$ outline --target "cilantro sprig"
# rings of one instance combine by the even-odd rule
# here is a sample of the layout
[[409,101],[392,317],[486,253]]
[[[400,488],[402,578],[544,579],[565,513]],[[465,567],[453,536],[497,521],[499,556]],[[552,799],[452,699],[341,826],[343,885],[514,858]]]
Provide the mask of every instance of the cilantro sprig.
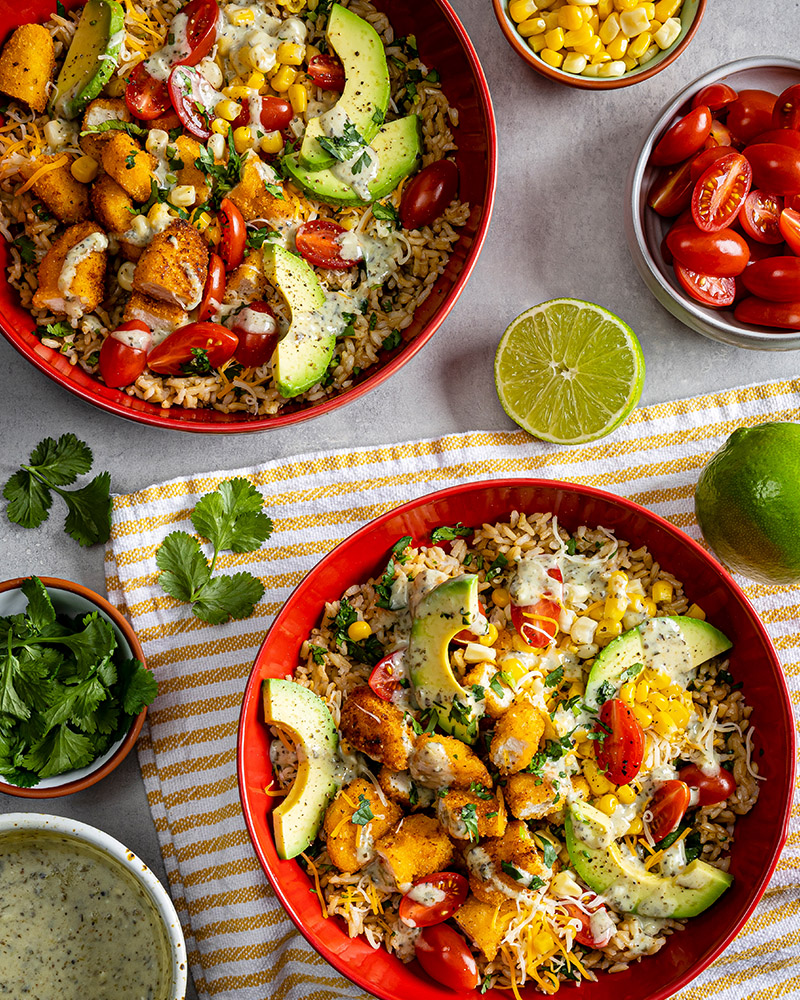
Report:
[[213,555],[209,564],[197,538],[184,531],[176,531],[167,536],[157,551],[156,561],[160,570],[159,583],[170,596],[192,605],[193,615],[211,624],[220,624],[231,619],[242,619],[250,616],[264,592],[264,583],[246,571],[227,576],[212,576],[221,551],[240,553],[255,551],[271,536],[273,526],[271,520],[262,510],[264,498],[244,477],[222,482],[218,490],[201,497],[191,515],[192,524],[200,536],[210,542],[213,548]]
[[3,495],[8,502],[6,513],[9,520],[26,528],[37,528],[48,518],[54,492],[63,498],[68,509],[64,530],[83,547],[109,539],[111,506],[109,472],[103,472],[90,481],[86,486],[70,491],[61,488],[75,483],[78,477],[89,472],[93,461],[91,448],[73,434],[67,432],[57,440],[46,438],[37,445],[29,457],[29,462],[12,475],[3,488]]

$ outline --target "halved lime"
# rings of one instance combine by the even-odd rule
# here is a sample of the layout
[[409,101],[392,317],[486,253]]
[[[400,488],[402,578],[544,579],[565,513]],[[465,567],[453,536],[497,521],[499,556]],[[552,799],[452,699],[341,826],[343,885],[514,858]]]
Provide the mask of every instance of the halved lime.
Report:
[[529,309],[514,320],[503,335],[495,356],[495,382],[500,401],[508,415],[525,430],[541,440],[563,444],[579,444],[603,437],[620,425],[634,408],[642,392],[645,368],[641,345],[630,327],[609,311],[595,304],[570,298],[561,298],[548,301]]

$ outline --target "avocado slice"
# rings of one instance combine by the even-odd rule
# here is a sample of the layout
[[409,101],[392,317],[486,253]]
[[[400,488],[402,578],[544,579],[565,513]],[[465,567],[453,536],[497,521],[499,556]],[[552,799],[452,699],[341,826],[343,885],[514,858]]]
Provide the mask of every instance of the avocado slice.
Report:
[[591,889],[604,897],[615,910],[653,917],[678,919],[696,916],[712,905],[733,882],[732,876],[698,859],[694,860],[675,876],[667,877],[645,870],[644,866],[623,855],[617,843],[613,842],[605,847],[594,845],[604,842],[595,830],[596,810],[585,804],[574,803],[568,811],[565,820],[566,842],[571,862],[578,874]]
[[723,633],[707,622],[686,616],[667,616],[648,620],[621,635],[610,643],[597,655],[587,682],[585,701],[590,708],[598,708],[609,698],[615,696],[622,682],[622,674],[644,659],[645,653],[642,637],[642,629],[664,630],[668,641],[682,637],[691,658],[692,667],[696,667],[713,657],[731,648],[732,643]]
[[56,83],[56,89],[50,103],[51,112],[56,116],[69,119],[76,118],[91,100],[97,97],[116,69],[125,35],[123,5],[115,0],[87,0],[64,62]]
[[459,684],[452,671],[449,660],[449,644],[455,635],[464,628],[471,628],[480,616],[477,575],[467,574],[444,581],[422,598],[414,615],[407,657],[411,679],[418,704],[422,709],[431,708],[435,711],[441,728],[466,743],[472,744],[477,740],[478,731],[473,696]]
[[391,193],[404,178],[416,170],[422,153],[420,126],[418,115],[412,115],[386,123],[372,141],[379,165],[377,175],[369,185],[369,201],[363,201],[350,186],[340,180],[330,170],[310,170],[301,163],[299,154],[295,153],[284,158],[283,164],[291,179],[316,199],[338,206],[361,206],[382,198]]
[[276,850],[281,859],[295,858],[314,841],[323,822],[326,809],[340,786],[336,771],[336,755],[338,747],[338,735],[335,723],[324,701],[312,691],[295,682],[282,679],[266,679],[263,684],[264,713],[267,724],[279,726],[288,733],[298,750],[298,771],[290,792],[272,813]]
[[304,259],[276,244],[264,245],[262,256],[266,276],[284,297],[291,310],[292,318],[288,332],[278,343],[274,356],[274,375],[279,392],[286,398],[294,397],[319,382],[325,374],[335,346],[336,334],[321,320],[320,311],[327,302],[327,297],[314,271]]
[[[367,21],[338,4],[334,4],[331,9],[327,30],[328,43],[339,57],[344,67],[346,83],[341,96],[334,107],[336,118],[351,123],[366,145],[370,143],[383,123],[390,98],[390,84],[384,45],[375,30]],[[317,139],[326,134],[320,118],[316,116],[309,121],[300,152],[301,161],[310,169],[319,170],[330,167],[337,161],[319,145]]]

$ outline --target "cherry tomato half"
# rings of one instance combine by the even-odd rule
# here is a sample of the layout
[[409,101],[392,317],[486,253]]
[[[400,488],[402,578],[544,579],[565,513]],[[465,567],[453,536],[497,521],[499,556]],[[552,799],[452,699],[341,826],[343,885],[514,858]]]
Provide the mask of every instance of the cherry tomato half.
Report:
[[767,258],[750,265],[742,274],[741,279],[746,289],[753,295],[775,302],[791,302],[800,300],[800,257],[789,256]]
[[168,81],[168,87],[174,108],[184,127],[191,135],[204,142],[211,137],[211,123],[214,118],[214,106],[220,96],[197,69],[180,64],[171,71]]
[[712,112],[718,111],[725,107],[737,99],[737,92],[725,83],[716,83],[707,86],[699,91],[692,100],[692,108],[696,108],[703,105],[708,106]]
[[[231,328],[238,339],[238,346],[236,350],[236,359],[247,368],[258,367],[267,363],[272,356],[279,340],[280,335],[272,308],[268,303],[261,301],[249,302],[245,309],[238,314]],[[260,314],[261,318],[247,315],[251,313]]]
[[739,222],[745,234],[761,244],[776,244],[782,242],[783,238],[779,226],[779,219],[784,206],[783,199],[760,190],[751,190],[746,199],[738,217]]
[[656,165],[670,165],[681,161],[701,149],[712,128],[712,117],[708,106],[698,106],[670,127],[654,148],[651,157],[651,164]]
[[[462,875],[452,872],[439,872],[421,878],[415,881],[410,892],[404,895],[399,905],[399,916],[409,927],[427,927],[440,924],[451,917],[465,901],[469,888],[468,880]],[[444,898],[437,898],[436,901],[427,902],[411,897],[422,895],[427,889],[436,890],[430,894],[437,897],[442,893]]]
[[693,191],[691,208],[694,221],[698,228],[706,232],[716,232],[724,228],[734,220],[750,189],[752,178],[752,171],[748,162],[740,153],[732,152],[712,163],[696,183]]
[[800,131],[789,128],[777,128],[775,129],[770,129],[758,135],[751,141],[750,145],[759,145],[765,143],[775,143],[792,147],[796,149],[800,149]]
[[668,780],[657,789],[648,806],[651,817],[648,821],[649,831],[654,841],[658,842],[662,840],[675,830],[679,825],[688,808],[691,796],[689,786],[681,780]]
[[693,185],[713,163],[722,158],[731,154],[732,150],[728,147],[720,146],[713,146],[702,150],[698,153],[689,161],[692,184]]
[[777,195],[790,195],[800,192],[800,151],[791,147],[774,143],[762,143],[755,145],[750,145],[743,151],[752,168],[754,182],[757,187]]
[[210,319],[216,312],[224,297],[226,280],[225,267],[220,256],[212,252],[209,258],[208,273],[203,295],[199,309],[198,320],[203,321]]
[[384,657],[376,664],[371,673],[368,682],[369,686],[377,696],[386,701],[390,702],[399,685],[399,675],[397,671],[397,667],[403,656],[403,650],[398,650]]
[[705,232],[694,225],[685,224],[680,226],[674,226],[667,236],[667,244],[675,259],[689,269],[700,273],[725,277],[737,275],[743,271],[749,258],[749,249],[743,237],[730,228],[725,228],[713,233]]
[[176,61],[173,65],[185,65],[194,66],[204,58],[210,51],[216,40],[219,11],[217,0],[191,0],[180,12],[188,17],[186,32],[187,39],[191,47],[190,54],[182,59]]
[[297,230],[295,240],[298,252],[312,264],[318,267],[333,270],[347,270],[357,265],[358,260],[349,260],[342,257],[339,237],[347,230],[329,219],[318,219],[300,225]]
[[778,220],[779,230],[789,247],[794,253],[800,255],[800,212],[792,208],[784,208],[781,212]]
[[186,367],[203,358],[203,352],[211,368],[218,368],[234,355],[238,342],[236,336],[229,330],[220,324],[208,322],[199,322],[189,324],[176,330],[152,351],[148,357],[147,364],[150,369],[159,373],[178,376],[187,374]]
[[[690,206],[693,187],[692,169],[694,160],[687,160],[683,164],[661,170],[653,183],[648,195],[648,205],[663,217],[670,217],[675,216]],[[716,150],[707,150],[708,153],[716,153]],[[700,152],[698,158],[705,154]]]
[[730,306],[735,300],[736,288],[735,279],[731,277],[721,277],[709,275],[691,270],[674,261],[674,270],[679,282],[685,291],[694,299],[704,305],[714,308],[724,308]]
[[[578,905],[570,903],[561,904],[567,911],[571,920],[577,920],[581,922],[581,929],[576,932],[575,939],[578,943],[591,948],[601,948],[606,946],[615,932],[615,925],[611,921],[602,936],[597,938],[593,935],[591,927],[591,918],[592,914],[584,912]],[[591,908],[593,914],[598,910],[606,912],[606,907],[601,904]]]
[[143,120],[151,120],[162,116],[172,108],[170,94],[166,82],[157,80],[150,75],[144,67],[144,62],[139,62],[129,74],[125,92],[125,102],[132,115]]
[[796,330],[800,329],[800,301],[776,303],[752,296],[742,300],[735,308],[734,315],[737,320],[743,323],[754,325]]
[[246,225],[241,212],[235,204],[228,198],[224,198],[221,203],[219,212],[221,229],[220,254],[228,270],[238,267],[243,260],[246,241]]
[[800,85],[795,84],[783,91],[775,101],[772,114],[772,122],[775,129],[795,129],[800,128]]
[[338,58],[329,54],[320,54],[313,57],[308,63],[307,72],[316,86],[326,90],[340,92],[344,90],[346,82],[344,67]]
[[605,702],[600,710],[599,721],[595,728],[597,739],[596,759],[606,778],[611,782],[618,785],[629,784],[639,772],[644,756],[644,737],[642,729],[632,712],[621,700],[615,698]]
[[713,776],[707,775],[696,765],[687,765],[678,772],[679,779],[686,783],[691,790],[696,790],[698,794],[697,805],[702,806],[713,805],[724,801],[736,791],[737,785],[731,773],[724,768],[720,768],[718,774]]
[[415,230],[431,224],[442,214],[457,194],[459,181],[459,172],[454,160],[442,159],[432,163],[418,173],[406,187],[403,193],[399,210],[402,224],[407,230]]
[[742,144],[750,142],[754,137],[772,127],[772,114],[776,96],[766,91],[754,89],[746,89],[739,92],[737,100],[727,105],[727,113],[726,124],[736,141]]
[[558,622],[561,611],[560,606],[555,602],[546,598],[542,598],[533,605],[523,606],[511,605],[511,617],[515,630],[531,648],[543,648],[551,644],[558,631]]
[[100,349],[99,368],[102,378],[109,387],[124,387],[133,383],[144,370],[147,364],[147,352],[152,341],[151,331],[143,321],[130,321],[122,324],[105,339]]
[[479,981],[477,964],[463,937],[445,923],[424,928],[415,944],[416,956],[426,973],[438,982],[456,991],[467,991],[477,988]]

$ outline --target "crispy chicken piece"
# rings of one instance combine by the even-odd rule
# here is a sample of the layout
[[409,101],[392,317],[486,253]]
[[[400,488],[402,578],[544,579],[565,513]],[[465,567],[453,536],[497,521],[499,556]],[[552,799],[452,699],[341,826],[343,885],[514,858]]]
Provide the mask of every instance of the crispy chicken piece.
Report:
[[372,759],[380,762],[392,770],[401,771],[408,768],[409,753],[414,745],[413,732],[398,708],[380,698],[366,685],[352,691],[343,704],[341,712],[340,731],[354,747]]
[[520,772],[529,765],[538,749],[539,743],[544,732],[545,723],[540,711],[526,697],[518,697],[512,705],[499,719],[490,746],[490,758],[501,773],[505,775]]
[[103,144],[101,160],[103,168],[135,201],[144,202],[151,196],[151,181],[157,166],[157,160],[153,155],[143,150],[134,139],[122,132],[113,132]]
[[395,829],[378,840],[375,846],[377,854],[384,868],[395,880],[400,891],[405,893],[414,881],[421,877],[446,869],[454,856],[454,848],[446,832],[435,818],[420,813],[400,819]]
[[127,260],[138,260],[144,247],[131,241],[122,239],[122,235],[131,231],[133,223],[135,205],[130,196],[108,174],[103,174],[93,183],[91,191],[91,201],[95,218],[106,231],[118,240],[121,250]]
[[54,43],[49,31],[42,25],[32,23],[19,26],[9,38],[0,54],[0,91],[27,104],[37,112],[43,112],[47,103],[47,86],[52,77],[55,63]]
[[502,670],[502,666],[497,664],[484,662],[476,665],[465,675],[463,685],[468,691],[472,685],[478,685],[484,688],[484,693],[486,708],[486,715],[492,718],[498,718],[512,705],[515,695],[513,689],[506,684],[502,679],[498,678],[495,686],[501,688],[502,696],[498,696],[496,689],[491,686],[494,678]]
[[[67,163],[47,172],[34,182],[31,189],[34,195],[40,199],[58,220],[68,225],[88,220],[91,216],[88,186],[77,181],[72,175],[70,168],[75,159],[71,154],[67,154]],[[27,178],[44,165],[59,159],[59,155],[39,157],[22,171]]]
[[[501,837],[505,831],[507,824],[506,808],[501,795],[490,795],[489,799],[465,790],[451,789],[445,796],[438,799],[436,807],[437,816],[441,824],[454,839],[475,841],[475,825],[479,837]],[[470,813],[474,821],[470,820]]]
[[490,962],[495,959],[504,935],[509,925],[519,912],[514,902],[506,901],[498,907],[481,901],[470,894],[452,918],[481,951]]
[[189,314],[178,306],[151,298],[138,292],[134,291],[131,295],[126,305],[123,316],[123,321],[140,320],[146,324],[151,330],[157,343],[178,328],[189,323]]
[[294,208],[285,197],[280,198],[269,191],[266,185],[281,187],[281,181],[273,169],[261,161],[257,154],[250,154],[244,162],[239,183],[228,194],[229,199],[239,208],[245,220],[263,219],[270,223],[277,229],[294,219],[295,215]]
[[82,222],[67,229],[57,237],[41,262],[38,274],[39,286],[33,298],[33,306],[38,309],[47,309],[76,318],[93,311],[103,299],[108,240],[102,230],[92,222]]
[[194,205],[204,204],[210,195],[210,187],[205,173],[196,167],[195,162],[200,153],[200,145],[197,140],[185,135],[179,135],[174,143],[179,158],[183,163],[183,167],[176,171],[177,184],[194,186],[196,194]]
[[385,794],[391,799],[405,808],[410,810],[427,808],[433,804],[435,797],[431,789],[417,786],[412,780],[409,771],[395,771],[383,766],[378,775],[378,781]]
[[509,810],[517,818],[523,820],[541,819],[559,810],[563,804],[563,799],[559,796],[550,780],[533,774],[515,774],[509,777],[506,787],[505,795]]
[[487,768],[470,747],[455,738],[447,736],[425,734],[418,737],[414,750],[411,755],[409,765],[412,777],[417,784],[436,789],[447,787],[468,789],[473,781],[489,790],[493,787]]
[[[82,132],[105,121],[114,120],[130,122],[131,116],[124,98],[108,98],[100,97],[90,102],[84,113],[81,130]],[[115,131],[106,131],[81,136],[79,140],[80,147],[86,154],[92,156],[100,163],[104,146],[110,137],[114,135]]]
[[518,900],[532,904],[535,900],[539,889],[550,880],[552,872],[545,864],[525,823],[515,820],[509,823],[503,837],[486,841],[468,851],[465,855],[472,893],[481,901],[496,906],[510,900]]
[[[336,796],[328,808],[322,828],[327,839],[327,849],[332,862],[342,871],[351,873],[359,870],[375,858],[375,842],[386,834],[402,816],[401,808],[392,802],[383,803],[373,784],[365,779],[356,779]],[[365,800],[373,817],[363,824],[353,822],[353,817],[364,805]]]
[[264,273],[261,249],[256,249],[251,251],[241,264],[229,274],[226,285],[224,303],[230,303],[241,300],[247,302],[263,299],[267,290],[266,278]]
[[201,300],[207,275],[209,254],[205,241],[193,227],[182,220],[175,220],[162,232],[156,235],[142,253],[134,273],[133,282],[134,289],[150,296],[186,309],[191,309],[197,306]]

